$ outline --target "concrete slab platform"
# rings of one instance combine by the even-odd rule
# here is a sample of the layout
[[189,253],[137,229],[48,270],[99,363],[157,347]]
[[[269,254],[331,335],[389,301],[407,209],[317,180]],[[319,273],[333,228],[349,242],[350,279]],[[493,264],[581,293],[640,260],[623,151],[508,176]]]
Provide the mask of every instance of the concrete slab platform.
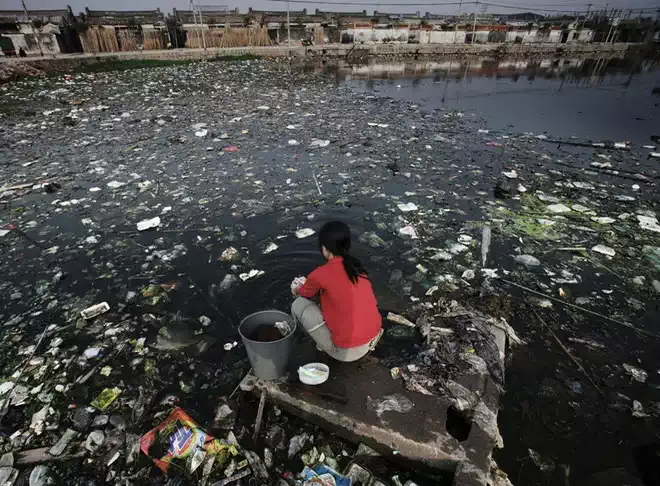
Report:
[[[390,370],[376,358],[369,356],[355,363],[341,363],[316,350],[312,342],[303,340],[298,346],[290,364],[290,379],[267,382],[250,375],[243,380],[242,388],[258,395],[265,389],[269,403],[276,404],[291,413],[318,425],[352,442],[363,442],[390,459],[408,466],[447,470],[455,473],[454,485],[487,485],[491,456],[495,441],[488,427],[497,428],[497,407],[499,403],[499,390],[490,380],[490,375],[465,375],[456,380],[461,385],[471,390],[477,390],[482,397],[480,419],[471,423],[468,435],[456,438],[447,430],[448,414],[453,405],[450,398],[422,394],[407,390],[402,380],[393,380]],[[331,371],[330,379],[324,384],[314,387],[302,385],[298,380],[296,371],[299,365],[315,361],[327,364]],[[368,400],[399,393],[413,402],[414,406],[408,413],[386,411],[379,415],[367,407]],[[495,330],[497,345],[503,347],[505,340],[502,333]]]

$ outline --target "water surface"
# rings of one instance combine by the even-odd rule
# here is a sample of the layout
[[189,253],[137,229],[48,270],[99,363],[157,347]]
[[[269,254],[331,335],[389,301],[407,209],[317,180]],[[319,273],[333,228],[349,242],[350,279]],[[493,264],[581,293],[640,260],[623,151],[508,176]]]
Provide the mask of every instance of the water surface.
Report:
[[522,132],[547,133],[559,138],[576,137],[582,139],[620,141],[632,141],[639,144],[651,143],[650,136],[660,135],[660,70],[656,61],[633,61],[626,59],[555,59],[540,61],[501,61],[484,59],[458,61],[426,62],[376,63],[364,66],[343,66],[336,69],[337,78],[358,89],[398,99],[417,102],[427,108],[443,108],[461,110],[482,117],[490,128]]

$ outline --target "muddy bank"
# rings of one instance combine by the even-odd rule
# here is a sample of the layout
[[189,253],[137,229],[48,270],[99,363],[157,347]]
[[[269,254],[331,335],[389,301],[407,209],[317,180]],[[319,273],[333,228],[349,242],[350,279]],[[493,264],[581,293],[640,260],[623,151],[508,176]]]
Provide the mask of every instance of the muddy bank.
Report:
[[[47,59],[23,60],[10,59],[0,63],[0,84],[18,80],[31,76],[41,76],[58,73],[93,72],[151,68],[174,65],[184,65],[197,60],[193,58],[153,58],[127,57],[116,55],[99,57],[89,56],[78,56]],[[218,55],[208,59],[208,61],[234,61],[259,59],[259,56],[251,54],[244,54],[240,55]]]
[[156,67],[164,64],[200,60],[236,60],[260,57],[292,57],[296,59],[343,59],[353,62],[364,62],[370,59],[403,59],[464,58],[474,56],[487,56],[521,58],[534,58],[540,56],[591,56],[620,55],[630,51],[637,51],[639,46],[627,44],[588,44],[584,45],[556,44],[462,44],[440,45],[398,44],[332,44],[334,45],[289,48],[285,46],[215,49],[184,49],[93,54],[63,55],[54,58],[28,59],[5,58],[0,61],[0,83],[18,79],[27,76],[59,72],[71,72],[88,69],[128,69],[134,67]]

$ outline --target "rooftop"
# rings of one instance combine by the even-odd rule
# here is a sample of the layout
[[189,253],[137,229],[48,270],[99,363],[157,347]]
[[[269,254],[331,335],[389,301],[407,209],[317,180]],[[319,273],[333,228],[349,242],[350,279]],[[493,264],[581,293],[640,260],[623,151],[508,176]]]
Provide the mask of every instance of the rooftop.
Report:
[[28,10],[29,17],[26,16],[24,10],[0,10],[0,19],[3,21],[26,22],[30,19],[39,19],[48,22],[58,22],[66,18],[74,16],[73,15],[70,9],[59,9],[57,10]]
[[130,22],[147,24],[152,23],[164,22],[165,18],[160,9],[150,10],[105,11],[97,10],[90,10],[87,7],[82,15],[88,24],[97,24],[109,25],[124,24]]
[[319,15],[331,17],[367,17],[367,10],[352,12],[338,12],[322,11],[316,8],[315,15]]
[[[201,9],[200,13],[204,22],[208,24],[223,24],[230,23],[234,24],[238,22],[243,23],[247,16],[246,12],[242,14],[238,12],[238,9],[227,11],[209,10]],[[190,10],[179,10],[175,8],[173,11],[174,16],[179,23],[188,24],[199,22],[199,17],[195,20],[197,14]]]
[[291,17],[298,16],[308,16],[307,9],[297,10],[291,10],[287,12],[286,10],[282,11],[274,11],[256,10],[249,7],[248,14],[251,15],[259,15],[263,17],[274,16],[282,16],[282,15],[286,16],[288,12]]

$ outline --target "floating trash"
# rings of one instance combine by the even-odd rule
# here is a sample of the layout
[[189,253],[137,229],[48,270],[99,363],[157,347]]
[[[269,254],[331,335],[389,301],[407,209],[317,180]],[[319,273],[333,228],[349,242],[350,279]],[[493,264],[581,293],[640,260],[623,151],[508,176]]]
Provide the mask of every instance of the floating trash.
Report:
[[314,230],[309,228],[303,228],[298,230],[297,230],[295,234],[297,238],[302,239],[310,236],[316,233],[315,232]]

